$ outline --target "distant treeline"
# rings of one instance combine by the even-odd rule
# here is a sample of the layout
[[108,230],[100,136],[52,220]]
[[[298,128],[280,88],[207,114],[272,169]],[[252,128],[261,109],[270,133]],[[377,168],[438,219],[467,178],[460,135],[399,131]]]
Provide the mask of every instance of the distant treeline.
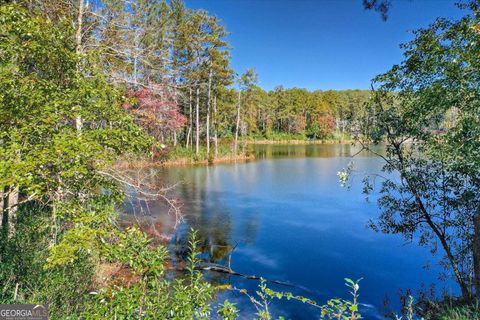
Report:
[[[243,111],[240,128],[242,135],[262,137],[268,139],[280,133],[311,139],[327,139],[333,137],[334,131],[339,134],[338,138],[342,139],[358,130],[360,121],[368,110],[367,105],[371,92],[367,90],[319,91],[309,91],[305,89],[297,88],[286,89],[280,86],[271,91],[267,91],[255,86],[244,94]],[[222,127],[222,134],[227,136],[232,129],[226,120]],[[222,98],[224,104],[234,103],[232,98]],[[230,97],[234,96],[234,92],[230,92]]]
[[340,140],[355,129],[360,115],[365,112],[364,104],[369,98],[369,91],[359,90],[331,91],[309,91],[297,88],[287,89],[279,87],[267,92],[257,86],[257,76],[253,68],[237,76],[231,68],[230,45],[225,38],[228,34],[220,20],[204,11],[187,8],[181,0],[163,1],[131,1],[113,0],[96,2],[92,5],[80,1],[70,4],[55,0],[49,0],[49,5],[41,6],[34,2],[22,2],[30,9],[53,21],[70,21],[75,31],[75,50],[81,56],[80,71],[93,67],[105,75],[109,82],[124,93],[125,99],[124,107],[135,116],[135,120],[160,142],[174,145],[181,144],[198,152],[200,145],[205,145],[210,152],[210,143],[223,138],[238,140],[245,136],[252,136],[269,139],[282,134],[312,139],[329,139],[336,131]]

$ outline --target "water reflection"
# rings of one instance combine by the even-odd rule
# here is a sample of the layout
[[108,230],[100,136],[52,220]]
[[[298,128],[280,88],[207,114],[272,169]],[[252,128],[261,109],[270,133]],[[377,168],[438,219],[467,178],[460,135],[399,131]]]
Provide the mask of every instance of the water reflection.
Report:
[[[340,187],[336,173],[352,160],[350,156],[358,152],[358,148],[348,145],[297,145],[291,146],[264,145],[260,146],[249,146],[257,156],[257,160],[249,163],[228,164],[209,167],[184,167],[160,169],[148,172],[160,183],[165,185],[179,183],[170,195],[180,200],[186,220],[176,231],[170,243],[173,252],[179,257],[185,255],[188,229],[197,229],[204,260],[226,265],[231,260],[231,267],[239,273],[263,276],[267,279],[289,281],[299,286],[293,288],[275,287],[280,290],[287,290],[323,302],[329,297],[349,297],[343,283],[343,277],[364,278],[361,285],[362,302],[372,307],[363,306],[364,316],[369,319],[382,319],[379,314],[385,294],[389,295],[392,304],[398,308],[397,290],[408,288],[418,288],[421,283],[438,283],[435,267],[428,271],[422,267],[431,257],[427,251],[414,245],[405,246],[401,238],[375,233],[366,227],[367,221],[378,214],[374,196],[368,204],[363,197],[360,184],[354,184],[349,192]],[[273,306],[274,313],[295,319],[310,319],[318,315],[315,310],[295,303],[278,303]],[[164,231],[173,226],[172,217],[165,214],[166,209],[162,203],[150,203],[149,213],[143,217],[153,222]],[[255,291],[258,282],[220,274],[207,274],[214,282],[227,282],[237,287]],[[356,159],[356,167],[359,172],[376,171],[380,168],[381,161],[362,152]],[[225,292],[224,296],[238,303],[238,307],[244,312],[255,312],[247,300],[230,292]]]
[[[268,145],[253,145],[249,146],[251,150],[255,154],[257,159],[295,158],[315,157],[319,158],[348,157],[359,152],[361,148],[352,144],[330,145],[306,144],[308,145],[280,145],[274,144]],[[363,152],[359,155],[363,156],[368,155],[368,152]]]

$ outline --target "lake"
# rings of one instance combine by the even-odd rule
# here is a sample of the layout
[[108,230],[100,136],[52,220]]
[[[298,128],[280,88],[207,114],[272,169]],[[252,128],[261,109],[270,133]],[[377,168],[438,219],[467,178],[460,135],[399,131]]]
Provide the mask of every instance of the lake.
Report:
[[[349,145],[257,145],[249,146],[258,158],[254,161],[244,163],[152,169],[147,171],[153,178],[165,185],[178,183],[171,192],[182,204],[184,221],[176,230],[170,242],[172,252],[179,254],[184,250],[187,231],[191,228],[198,230],[204,258],[211,262],[227,265],[230,260],[232,270],[243,274],[261,276],[269,280],[289,281],[294,287],[270,284],[273,289],[288,291],[311,298],[321,303],[333,297],[349,298],[348,289],[344,284],[344,278],[363,279],[360,283],[361,314],[368,319],[382,319],[384,301],[389,299],[394,310],[400,309],[398,291],[411,288],[416,294],[422,283],[428,286],[435,283],[437,290],[444,288],[449,292],[456,292],[455,286],[438,280],[438,269],[427,248],[418,247],[415,243],[405,243],[401,236],[376,233],[367,227],[368,222],[379,214],[374,195],[368,203],[362,193],[361,181],[364,173],[378,172],[382,162],[374,156],[363,153],[351,159],[358,149]],[[173,215],[166,214],[165,206],[159,203],[149,203],[147,216],[136,210],[137,218],[151,222],[153,233],[168,233],[173,227]],[[301,303],[284,301],[272,304],[273,313],[292,319],[307,319],[318,318],[318,311]],[[229,283],[235,287],[255,291],[259,281],[223,274],[205,272],[207,278],[216,283]],[[245,296],[237,292],[225,291],[219,296],[235,302],[243,315],[253,314],[255,310]],[[336,173],[354,160],[356,171],[352,187],[348,190],[340,186]],[[432,266],[426,268],[428,261]]]

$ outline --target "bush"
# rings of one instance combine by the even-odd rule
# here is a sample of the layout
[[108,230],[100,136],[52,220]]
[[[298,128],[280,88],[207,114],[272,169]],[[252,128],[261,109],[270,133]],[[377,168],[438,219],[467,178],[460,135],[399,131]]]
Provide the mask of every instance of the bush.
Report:
[[168,255],[165,246],[151,247],[149,238],[142,232],[134,227],[122,234],[112,243],[106,245],[104,255],[109,263],[117,263],[124,272],[130,275],[130,279],[134,279],[133,283],[111,281],[97,292],[92,292],[90,301],[86,305],[87,310],[82,313],[82,318],[87,319],[128,318],[156,319],[165,319],[169,318],[178,319],[209,319],[214,288],[204,280],[202,274],[194,268],[197,263],[196,252],[197,243],[196,233],[192,231],[189,243],[189,255],[187,261],[187,276],[174,279],[166,278],[167,272],[165,267]]
[[147,319],[209,319],[215,316],[230,320],[242,317],[235,305],[226,300],[221,302],[214,313],[215,290],[226,289],[236,290],[247,296],[257,309],[257,315],[262,319],[272,319],[268,306],[273,299],[297,300],[319,308],[319,312],[325,319],[336,319],[339,315],[346,319],[358,319],[358,305],[357,300],[358,283],[347,279],[347,284],[354,294],[352,301],[337,299],[333,299],[323,306],[309,299],[286,292],[277,292],[269,288],[263,279],[254,295],[250,295],[244,290],[232,289],[227,285],[215,287],[205,280],[201,272],[197,268],[201,262],[197,257],[197,242],[196,232],[191,231],[186,259],[186,267],[183,273],[168,269],[169,253],[164,245],[153,245],[151,239],[136,227],[123,230],[98,225],[104,230],[98,233],[98,251],[78,249],[74,260],[56,264],[46,263],[47,258],[58,253],[48,249],[51,229],[47,223],[50,212],[42,207],[30,204],[19,209],[19,218],[16,232],[13,238],[1,238],[1,256],[0,281],[3,285],[0,294],[0,303],[21,303],[48,304],[51,319],[107,319],[111,318],[124,319],[138,318]]
[[266,131],[263,135],[259,136],[257,135],[253,136],[254,140],[261,140],[265,139],[273,141],[282,141],[303,140],[307,140],[307,137],[304,132],[300,133],[292,133],[282,132]]
[[1,261],[0,268],[0,282],[2,286],[0,293],[0,303],[5,304],[17,303],[48,304],[52,318],[62,318],[76,313],[80,311],[86,298],[85,294],[92,286],[94,267],[92,262],[87,255],[81,254],[76,262],[52,269],[43,268],[48,257],[50,244],[48,240],[52,231],[49,222],[49,210],[34,203],[30,203],[19,207],[16,231],[13,237],[9,239],[2,233],[0,252]]
[[470,306],[466,306],[451,308],[441,312],[438,318],[440,320],[480,320],[480,309],[478,303],[477,304]]

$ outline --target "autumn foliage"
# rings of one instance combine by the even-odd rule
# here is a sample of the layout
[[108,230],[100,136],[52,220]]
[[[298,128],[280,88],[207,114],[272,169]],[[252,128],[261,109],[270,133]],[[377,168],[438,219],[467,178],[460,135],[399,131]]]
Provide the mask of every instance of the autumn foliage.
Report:
[[181,129],[186,125],[187,119],[179,110],[179,106],[173,93],[164,86],[157,84],[152,84],[138,89],[129,89],[126,94],[128,99],[124,106],[124,108],[131,112],[135,117],[136,122],[146,129],[148,133],[152,135],[160,141],[164,141],[171,138]]
[[308,135],[312,138],[316,139],[318,138],[322,139],[326,138],[333,133],[336,127],[336,120],[334,116],[330,115],[322,115],[315,117],[313,122],[308,131]]

